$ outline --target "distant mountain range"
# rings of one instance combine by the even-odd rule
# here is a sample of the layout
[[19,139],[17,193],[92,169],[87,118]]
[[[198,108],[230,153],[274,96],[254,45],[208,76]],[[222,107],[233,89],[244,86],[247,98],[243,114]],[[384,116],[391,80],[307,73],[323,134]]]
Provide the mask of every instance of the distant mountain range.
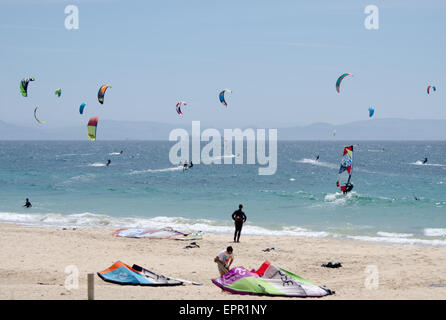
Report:
[[[446,120],[420,120],[398,119],[371,119],[366,121],[359,121],[338,125],[334,125],[327,123],[315,123],[310,125],[278,128],[278,140],[446,140]],[[152,122],[135,122],[108,120],[101,120],[98,127],[98,140],[167,140],[171,131],[176,128],[183,128],[191,135],[191,122],[185,126]],[[87,140],[86,126],[51,127],[43,125],[36,125],[35,127],[16,125],[0,121],[0,140]],[[201,124],[201,131],[212,126]],[[223,128],[216,128],[223,135]]]

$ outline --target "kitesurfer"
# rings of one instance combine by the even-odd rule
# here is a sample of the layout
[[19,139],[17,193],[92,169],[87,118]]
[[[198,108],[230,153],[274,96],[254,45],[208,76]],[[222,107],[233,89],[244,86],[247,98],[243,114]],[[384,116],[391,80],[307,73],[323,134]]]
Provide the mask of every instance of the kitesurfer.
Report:
[[32,207],[32,205],[29,200],[30,199],[26,198],[26,202],[25,205],[22,206],[28,208]]
[[186,160],[183,166],[183,171],[188,169],[188,161]]
[[193,166],[193,164],[191,160],[189,167],[190,168],[194,167]]
[[319,160],[319,155],[317,155],[316,160],[316,161]]
[[106,165],[107,166],[109,166],[111,162],[110,158],[109,160],[108,158]]
[[123,150],[121,150],[120,153],[121,155],[123,152]]
[[[228,271],[234,259],[233,251],[233,248],[230,246],[229,245],[226,249],[219,252],[215,259],[219,259]],[[220,275],[221,276],[225,274],[225,272],[219,264],[217,264]]]
[[239,240],[243,224],[244,223],[246,222],[247,218],[245,214],[242,210],[243,206],[242,204],[239,204],[239,209],[233,212],[232,217],[232,218],[235,222],[235,229],[234,238],[234,242],[239,242]]
[[351,183],[347,183],[345,186],[344,191],[343,189],[343,194],[347,194],[349,192],[353,189],[353,185]]
[[424,164],[427,163],[428,159],[425,157],[422,163]]

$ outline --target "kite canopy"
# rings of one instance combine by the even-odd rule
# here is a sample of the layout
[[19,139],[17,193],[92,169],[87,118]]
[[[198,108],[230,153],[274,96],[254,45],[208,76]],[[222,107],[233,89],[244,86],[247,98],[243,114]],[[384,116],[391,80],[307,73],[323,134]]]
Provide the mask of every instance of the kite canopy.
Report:
[[237,294],[275,296],[298,297],[320,297],[332,294],[332,291],[315,285],[309,281],[284,269],[277,267],[266,260],[256,272],[255,270],[249,271],[241,266],[234,268],[219,278],[212,279],[212,282],[217,286],[226,291]]
[[110,88],[112,87],[108,85],[102,85],[99,90],[98,93],[98,100],[102,105],[104,101],[104,96],[107,89],[107,88],[111,87]]
[[121,229],[114,231],[113,235],[121,237],[136,238],[166,239],[185,240],[197,240],[202,239],[203,234],[204,233],[200,231],[191,233],[185,233],[175,230],[170,227],[168,227],[161,229],[146,229],[142,228],[138,229]]
[[36,113],[38,108],[40,107],[38,106],[36,106],[34,110],[34,115],[35,119],[39,124],[43,124],[45,123],[44,121],[40,121],[37,117]]
[[61,95],[61,89],[59,88],[55,91],[55,96],[56,94],[59,98]]
[[430,94],[430,92],[431,88],[434,92],[436,91],[436,87],[434,86],[429,85],[427,88],[427,93]]
[[372,117],[374,115],[374,111],[375,111],[373,107],[371,107],[367,110],[369,110],[369,117]]
[[179,115],[182,115],[183,114],[181,108],[182,106],[186,106],[188,104],[184,101],[179,101],[176,105],[176,110]]
[[97,125],[99,117],[97,116],[95,116],[90,119],[87,126],[87,130],[88,136],[90,140],[95,141],[96,139],[96,135]]
[[144,268],[134,265],[131,267],[120,261],[118,261],[111,266],[107,269],[103,271],[97,273],[99,277],[105,281],[122,285],[130,285],[153,286],[174,286],[181,285],[184,283],[177,280],[171,279],[162,275],[157,274]]
[[341,164],[338,175],[338,179],[336,185],[340,188],[343,193],[345,191],[346,185],[350,183],[351,176],[352,172],[352,164],[353,146],[348,146],[344,148],[343,157],[341,163]]
[[348,76],[352,76],[353,75],[349,73],[345,73],[343,74],[337,79],[336,84],[336,90],[339,94],[340,92],[340,86],[343,79]]
[[83,103],[80,105],[79,112],[81,114],[83,114],[84,109],[86,105],[87,104]]
[[27,97],[27,95],[28,85],[30,81],[34,81],[35,79],[32,77],[28,77],[30,78],[25,78],[21,80],[20,85],[20,90],[23,97]]
[[224,90],[220,92],[219,97],[219,99],[222,105],[226,107],[227,107],[227,102],[226,104],[225,98],[224,96],[225,92],[232,93],[232,90],[228,89],[224,89]]

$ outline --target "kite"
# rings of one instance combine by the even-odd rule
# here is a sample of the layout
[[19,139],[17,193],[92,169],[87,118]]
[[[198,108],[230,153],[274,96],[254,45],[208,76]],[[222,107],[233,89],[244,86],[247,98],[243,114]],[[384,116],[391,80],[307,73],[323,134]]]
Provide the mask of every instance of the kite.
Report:
[[40,107],[38,106],[36,106],[34,110],[34,116],[36,120],[39,124],[43,124],[45,123],[44,121],[40,121],[37,117],[36,113],[38,108]]
[[431,89],[435,92],[436,91],[436,87],[434,86],[430,86],[430,84],[427,88],[427,93],[430,94],[430,89]]
[[84,109],[86,105],[87,104],[83,103],[80,105],[79,112],[81,114],[83,114]]
[[182,106],[186,106],[188,104],[184,101],[179,101],[176,105],[176,110],[179,115],[182,115],[183,114],[181,108]]
[[32,77],[28,78],[25,78],[21,80],[20,86],[20,90],[23,97],[27,97],[27,95],[28,85],[30,81],[32,81],[36,80]]
[[220,92],[219,97],[219,99],[222,105],[226,107],[227,107],[227,102],[226,104],[225,98],[224,96],[225,92],[232,93],[232,90],[228,89],[224,89],[224,90]]
[[112,87],[108,85],[102,85],[99,90],[98,93],[98,100],[102,105],[104,101],[104,96],[107,89],[107,88],[111,87],[110,88]]
[[136,238],[166,239],[185,240],[197,240],[202,239],[203,234],[204,233],[200,231],[191,233],[185,233],[175,230],[170,227],[168,227],[161,229],[146,229],[142,228],[138,229],[119,229],[114,232],[113,235],[121,237]]
[[55,96],[56,94],[59,98],[61,95],[61,89],[59,88],[55,91]]
[[107,269],[103,271],[97,273],[99,277],[105,281],[117,284],[124,285],[158,286],[174,286],[181,285],[184,283],[176,279],[171,278],[159,275],[151,271],[136,265],[135,264],[131,267],[120,261],[118,261],[111,266]]
[[[350,183],[352,171],[352,166],[353,146],[348,146],[344,148],[343,156],[338,174],[338,179],[336,183],[337,187],[339,187],[343,193],[350,191],[353,186]],[[341,183],[341,178],[344,182],[346,179],[346,183]],[[351,186],[350,190],[347,189],[347,186]]]
[[336,84],[336,90],[339,94],[340,92],[340,85],[343,79],[348,76],[353,76],[353,75],[349,73],[345,73],[343,74],[337,79]]
[[228,292],[236,294],[248,295],[269,296],[302,297],[321,297],[335,293],[329,289],[315,285],[303,278],[288,271],[271,264],[269,261],[265,261],[257,271],[253,270],[249,271],[243,267],[239,266],[232,269],[230,271],[218,278],[212,279],[212,281],[215,285]]
[[95,141],[96,139],[97,124],[98,122],[99,117],[97,116],[95,116],[90,119],[87,126],[87,130],[88,136],[91,141]]
[[369,117],[372,117],[374,115],[374,111],[375,111],[373,107],[371,107],[368,109],[369,113]]

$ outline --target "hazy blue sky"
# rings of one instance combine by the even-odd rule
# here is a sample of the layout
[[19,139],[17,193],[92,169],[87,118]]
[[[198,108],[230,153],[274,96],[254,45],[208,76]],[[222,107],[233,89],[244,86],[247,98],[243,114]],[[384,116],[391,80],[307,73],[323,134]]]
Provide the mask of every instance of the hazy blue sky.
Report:
[[[200,120],[220,126],[269,126],[298,125],[322,122],[337,124],[368,119],[368,107],[375,106],[375,118],[403,117],[413,119],[446,119],[446,43],[443,38],[446,27],[446,1],[421,0],[285,1],[234,0],[228,1],[196,0],[130,1],[94,0],[76,1],[2,0],[0,4],[0,120],[35,126],[33,111],[35,105],[40,105],[39,116],[49,126],[86,124],[90,116],[97,115],[104,119],[143,120],[170,123],[189,123],[193,120]],[[379,7],[379,30],[366,30],[364,8],[371,3]],[[79,30],[65,29],[65,6],[73,4],[79,7]],[[28,99],[19,94],[19,81],[28,75],[37,78],[30,85]],[[228,108],[221,107],[217,93],[224,88],[232,88],[233,94],[228,96]],[[106,93],[104,106],[97,102],[97,91],[101,84],[113,85]],[[335,90],[335,80],[344,72],[352,73],[355,77],[345,78],[339,95]],[[175,113],[175,103],[180,99],[189,102],[182,118]],[[425,89],[429,83],[438,87],[437,93],[428,96]],[[84,115],[79,115],[78,108],[81,102],[87,103]],[[56,98],[53,90],[62,87],[62,97]]]

